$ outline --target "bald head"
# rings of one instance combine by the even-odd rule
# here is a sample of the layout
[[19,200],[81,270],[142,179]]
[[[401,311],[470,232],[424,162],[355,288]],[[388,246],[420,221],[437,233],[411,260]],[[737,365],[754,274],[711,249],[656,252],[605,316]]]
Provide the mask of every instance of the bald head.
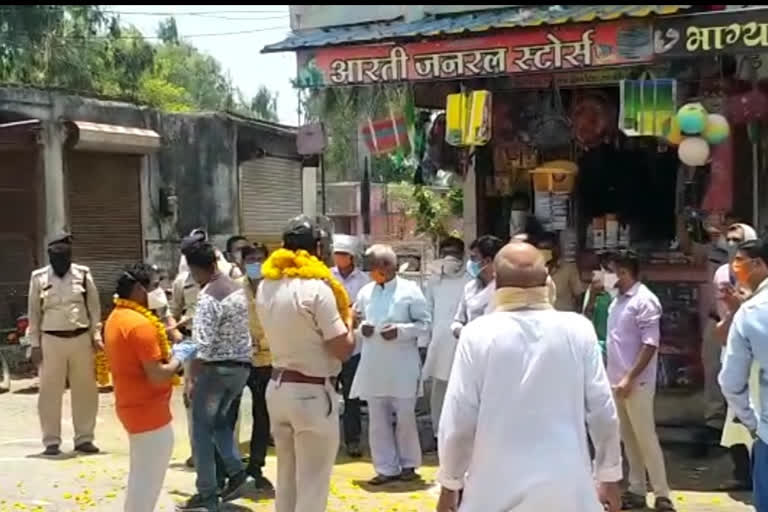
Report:
[[545,285],[548,274],[544,260],[538,250],[533,246],[525,242],[513,241],[502,248],[495,258],[494,263],[496,278],[496,288],[508,287],[531,288]]

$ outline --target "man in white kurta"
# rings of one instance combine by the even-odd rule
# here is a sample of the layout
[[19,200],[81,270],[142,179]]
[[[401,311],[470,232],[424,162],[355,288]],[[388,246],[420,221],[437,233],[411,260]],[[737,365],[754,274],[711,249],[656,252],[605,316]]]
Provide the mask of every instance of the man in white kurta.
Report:
[[442,408],[458,339],[454,336],[451,326],[455,312],[463,296],[464,288],[470,278],[465,270],[463,262],[464,244],[459,238],[448,238],[441,243],[440,252],[441,260],[427,283],[426,294],[427,307],[432,319],[428,342],[427,354],[423,372],[424,379],[431,379],[430,398],[430,408],[433,431],[437,432]]
[[[618,417],[593,328],[588,320],[575,313],[555,311],[547,301],[546,271],[543,260],[532,246],[518,242],[507,245],[496,258],[497,302],[495,311],[472,322],[463,329],[453,365],[439,430],[440,467],[437,478],[442,487],[438,512],[541,512],[545,511],[602,512],[605,504],[610,511],[617,511],[620,503],[618,482],[622,475]],[[590,463],[585,423],[595,447],[594,474]],[[464,489],[462,503],[457,506],[457,491]]]
[[[421,451],[415,413],[415,402],[421,391],[420,362],[417,340],[427,332],[430,320],[425,299],[417,283],[396,277],[397,258],[393,250],[388,246],[374,245],[367,252],[372,267],[371,276],[373,280],[360,291],[354,307],[359,326],[358,333],[362,343],[361,360],[352,386],[351,397],[358,397],[367,401],[369,414],[369,441],[372,459],[377,475],[369,483],[377,485],[398,479],[413,480],[419,478],[415,471],[421,465]],[[393,413],[396,418],[396,427],[392,426]]]

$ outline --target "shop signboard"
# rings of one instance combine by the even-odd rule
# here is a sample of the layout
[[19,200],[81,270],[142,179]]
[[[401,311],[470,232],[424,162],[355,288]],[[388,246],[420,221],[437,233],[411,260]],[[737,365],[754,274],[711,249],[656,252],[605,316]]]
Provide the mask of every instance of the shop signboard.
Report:
[[655,22],[654,33],[654,50],[657,55],[667,57],[687,57],[719,53],[741,54],[765,51],[768,47],[768,9],[762,8],[747,9],[658,18]]
[[651,62],[653,56],[652,29],[649,20],[619,20],[619,21],[506,30],[483,35],[386,44],[325,47],[298,52],[299,70],[297,84],[301,87],[315,87],[412,81],[427,81],[522,74],[559,71],[582,71],[608,66],[626,65]]

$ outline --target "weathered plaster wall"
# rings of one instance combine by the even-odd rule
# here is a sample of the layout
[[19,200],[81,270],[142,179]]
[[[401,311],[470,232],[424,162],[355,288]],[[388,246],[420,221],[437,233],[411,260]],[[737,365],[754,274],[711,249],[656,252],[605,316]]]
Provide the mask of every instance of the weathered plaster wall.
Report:
[[[235,122],[227,116],[215,114],[163,114],[148,108],[120,102],[93,100],[46,91],[16,88],[0,88],[0,112],[12,112],[23,117],[41,119],[45,128],[42,142],[47,143],[56,136],[57,121],[63,119],[129,126],[153,129],[162,136],[162,149],[146,157],[143,167],[142,186],[143,230],[147,260],[175,271],[179,238],[197,226],[206,227],[215,239],[224,239],[238,230],[237,199],[237,151]],[[49,162],[45,167],[47,178],[48,226],[60,227],[68,225],[65,208],[56,204],[55,197],[65,198],[64,180],[59,179],[61,171],[61,152],[51,143],[43,150]],[[175,192],[178,198],[178,216],[164,218],[157,216],[160,188]]]

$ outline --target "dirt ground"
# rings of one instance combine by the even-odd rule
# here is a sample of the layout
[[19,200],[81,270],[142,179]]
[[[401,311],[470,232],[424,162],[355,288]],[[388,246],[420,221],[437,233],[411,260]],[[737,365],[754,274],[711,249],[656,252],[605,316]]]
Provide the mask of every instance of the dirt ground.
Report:
[[[100,394],[100,410],[97,429],[97,443],[104,452],[96,456],[77,456],[70,453],[72,432],[69,410],[69,395],[65,395],[63,419],[64,455],[55,460],[40,457],[41,445],[36,409],[37,396],[31,380],[14,381],[12,391],[0,396],[0,512],[37,511],[81,511],[116,512],[122,510],[122,498],[127,476],[128,452],[126,437],[114,414],[112,393]],[[437,492],[434,480],[436,469],[436,457],[427,455],[420,471],[424,482],[394,484],[372,489],[364,482],[374,475],[369,459],[353,460],[339,456],[333,475],[328,511],[389,512],[398,511],[425,512],[434,510]],[[730,475],[730,462],[722,453],[694,459],[681,448],[665,447],[674,499],[680,512],[748,511],[754,509],[746,504],[748,496],[711,492]],[[184,411],[178,391],[173,400],[176,441],[174,455],[157,510],[171,512],[175,503],[190,495],[194,490],[194,473],[184,467],[183,462],[189,454]],[[224,511],[273,511],[272,498],[248,491],[246,497],[224,507]],[[276,459],[270,453],[265,474],[274,481]],[[240,438],[245,442],[250,429],[248,414],[244,414]],[[247,393],[243,405],[243,412],[250,409]]]

